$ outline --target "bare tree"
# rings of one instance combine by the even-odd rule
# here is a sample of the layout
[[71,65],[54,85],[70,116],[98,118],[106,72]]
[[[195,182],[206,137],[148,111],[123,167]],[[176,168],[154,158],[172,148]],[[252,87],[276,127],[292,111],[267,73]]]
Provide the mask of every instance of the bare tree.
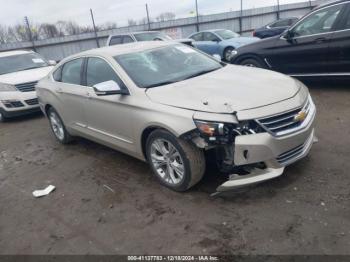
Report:
[[174,13],[170,12],[164,12],[166,13],[162,13],[156,17],[156,19],[158,22],[162,22],[170,20],[174,20],[176,17],[176,15]]
[[113,22],[107,22],[103,24],[100,26],[99,25],[99,30],[109,30],[117,28],[117,23]]
[[39,28],[39,37],[44,39],[57,37],[59,36],[59,32],[55,24],[43,23],[45,24],[41,24]]
[[133,19],[128,19],[128,26],[133,26],[137,25],[137,21]]
[[141,20],[139,20],[138,24],[141,25],[149,24],[148,23],[148,19],[146,17],[142,18]]
[[9,38],[8,32],[8,28],[6,26],[0,25],[0,43],[2,44],[8,42]]

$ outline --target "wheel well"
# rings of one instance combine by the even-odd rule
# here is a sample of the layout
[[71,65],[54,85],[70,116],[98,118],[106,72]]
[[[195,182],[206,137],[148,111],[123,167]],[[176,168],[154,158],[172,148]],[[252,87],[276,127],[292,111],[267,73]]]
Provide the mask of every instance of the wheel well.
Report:
[[258,61],[263,63],[266,67],[266,64],[264,60],[260,57],[258,55],[252,54],[248,54],[237,58],[235,62],[236,64],[240,64],[243,61],[247,59],[254,59]]
[[158,130],[164,130],[170,133],[173,133],[168,130],[164,128],[157,126],[150,126],[152,127],[147,127],[143,132],[141,136],[141,141],[142,151],[145,159],[147,160],[146,147],[147,140],[149,136],[153,131]]
[[52,106],[48,104],[46,105],[45,106],[45,112],[47,116],[48,112],[48,111]]

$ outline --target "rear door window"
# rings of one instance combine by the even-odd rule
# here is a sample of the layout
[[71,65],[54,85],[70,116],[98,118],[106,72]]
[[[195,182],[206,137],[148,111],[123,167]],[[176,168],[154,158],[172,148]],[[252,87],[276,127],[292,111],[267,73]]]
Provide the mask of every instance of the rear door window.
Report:
[[122,44],[122,36],[115,36],[111,38],[109,45],[115,45]]
[[81,83],[81,72],[83,61],[83,60],[81,57],[80,59],[76,59],[68,62],[63,65],[61,80],[61,82],[66,83],[78,85],[82,84]]
[[123,36],[123,42],[124,44],[127,43],[131,43],[135,41],[131,38],[131,37],[127,35],[128,36]]
[[199,33],[197,34],[196,34],[192,36],[191,35],[191,39],[195,40],[196,41],[203,41],[203,33]]

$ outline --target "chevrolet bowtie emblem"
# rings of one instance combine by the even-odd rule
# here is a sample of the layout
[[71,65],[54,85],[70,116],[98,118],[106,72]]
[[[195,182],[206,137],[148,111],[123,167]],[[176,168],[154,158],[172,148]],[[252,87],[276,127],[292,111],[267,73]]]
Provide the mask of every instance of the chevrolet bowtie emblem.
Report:
[[300,111],[294,118],[294,121],[297,122],[302,122],[306,119],[307,115],[308,114],[304,111]]

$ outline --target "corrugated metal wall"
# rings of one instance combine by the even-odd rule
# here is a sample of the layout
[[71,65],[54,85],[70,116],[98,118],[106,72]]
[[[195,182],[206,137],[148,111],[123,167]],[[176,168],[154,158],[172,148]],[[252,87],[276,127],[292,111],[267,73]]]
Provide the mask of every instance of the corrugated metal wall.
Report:
[[[79,35],[68,36],[37,41],[35,41],[35,45],[36,51],[48,59],[59,60],[76,53],[97,47],[96,40],[93,32]],[[243,10],[242,17],[242,35],[250,35],[253,30],[277,19],[277,6],[261,8]],[[203,16],[199,17],[199,30],[222,28],[240,32],[239,11],[230,12]],[[179,38],[184,38],[196,31],[196,17],[179,19],[163,22],[156,22],[151,24],[151,29],[164,31]],[[301,17],[310,11],[310,1],[285,5],[280,5],[280,17]],[[135,26],[127,27],[98,32],[98,39],[100,46],[104,46],[109,35],[127,32],[143,31],[148,30],[148,25],[139,25]],[[0,45],[0,51],[14,50],[19,49],[32,49],[32,43],[28,42],[19,42]],[[318,0],[312,2],[313,6],[323,3],[327,0]]]

